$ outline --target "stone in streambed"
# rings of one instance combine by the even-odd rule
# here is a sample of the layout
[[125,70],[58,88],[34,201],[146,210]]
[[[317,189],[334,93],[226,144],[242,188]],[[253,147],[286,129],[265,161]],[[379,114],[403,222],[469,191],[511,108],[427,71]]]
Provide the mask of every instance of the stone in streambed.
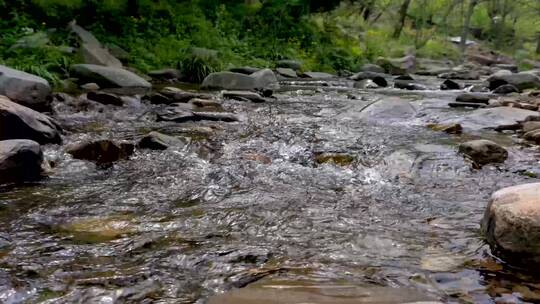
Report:
[[277,62],[276,66],[279,68],[288,68],[292,69],[296,71],[300,70],[302,67],[302,63],[296,60],[281,60]]
[[464,93],[457,96],[456,99],[457,102],[472,103],[477,103],[488,104],[490,99],[490,95],[489,94],[475,93]]
[[523,132],[527,133],[528,132],[536,130],[540,130],[540,121],[526,121],[528,122],[524,122],[522,125]]
[[448,106],[452,108],[462,108],[460,107],[467,108],[482,108],[486,106],[484,105],[479,103],[463,102],[452,102],[448,103]]
[[470,159],[476,164],[480,166],[485,165],[491,163],[503,163],[507,159],[508,155],[506,149],[495,143],[491,141],[487,140],[473,140],[460,144],[459,148],[459,152],[463,154]]
[[388,76],[385,74],[367,71],[365,72],[360,72],[353,75],[349,77],[349,79],[357,81],[367,80],[367,79],[371,80],[379,86],[382,87],[386,87],[388,84],[385,77]]
[[426,90],[428,89],[424,86],[423,85],[412,82],[409,80],[395,80],[394,83],[394,87],[399,89],[412,90]]
[[184,76],[180,70],[171,68],[167,68],[165,69],[155,70],[148,72],[148,75],[154,79],[161,80],[171,81],[176,80],[180,80],[184,78]]
[[533,183],[504,188],[496,192],[492,196],[483,218],[481,225],[483,233],[494,252],[510,262],[528,266],[528,267],[540,265],[540,183]]
[[78,64],[71,66],[71,71],[74,76],[84,83],[93,82],[97,83],[101,88],[136,88],[147,89],[151,88],[151,84],[147,81],[134,73],[124,69],[115,67],[111,67],[89,64]]
[[493,90],[493,93],[498,94],[502,94],[519,93],[519,89],[514,86],[515,85],[510,84],[506,84],[501,86],[500,86]]
[[521,72],[523,73],[509,74],[499,75],[495,74],[489,77],[487,80],[489,82],[489,86],[490,90],[494,90],[503,85],[510,84],[514,86],[519,90],[524,90],[529,89],[540,88],[540,78],[532,73]]
[[0,183],[32,181],[40,179],[42,175],[43,154],[41,149],[39,143],[31,140],[16,139],[14,140],[4,140],[0,141]]
[[77,159],[87,160],[92,161],[98,164],[109,164],[120,160],[129,158],[134,152],[134,146],[132,143],[122,142],[117,142],[110,140],[99,140],[97,141],[80,143],[68,148],[67,152]]
[[173,146],[183,146],[184,142],[178,138],[153,131],[149,133],[140,140],[137,145],[139,149],[163,150],[165,150]]
[[276,68],[276,72],[281,76],[288,78],[297,78],[298,76],[295,70],[288,68]]
[[114,94],[102,92],[89,92],[86,97],[90,100],[98,102],[102,104],[109,105],[121,106],[124,104],[123,103],[122,99],[118,96]]
[[385,73],[385,69],[378,65],[374,64],[364,64],[360,69],[361,72],[371,72],[383,74]]
[[463,130],[462,126],[459,124],[428,124],[427,127],[435,131],[439,131],[444,132],[450,134],[461,134]]
[[15,139],[27,139],[35,141],[41,144],[46,144],[51,143],[59,145],[62,141],[60,133],[62,128],[51,118],[43,114],[13,102],[7,98],[0,95],[0,140]]
[[480,130],[483,129],[494,129],[502,126],[513,125],[519,122],[528,120],[533,117],[539,117],[540,113],[533,111],[509,107],[497,107],[493,108],[487,108],[475,110],[456,118],[453,118],[441,121],[441,123],[458,123],[462,125],[464,129]]
[[264,98],[259,94],[254,92],[238,91],[223,91],[222,94],[224,98],[226,98],[244,101],[247,100],[253,102],[264,102],[267,100]]
[[256,90],[273,89],[279,87],[277,79],[274,73],[268,69],[264,69],[249,75],[230,72],[220,72],[212,73],[205,78],[201,86],[204,89],[214,89],[237,90],[246,90],[250,91]]
[[49,111],[51,108],[51,96],[52,90],[47,80],[37,76],[2,65],[0,65],[0,95],[3,95],[15,102],[38,111]]
[[440,89],[443,90],[460,90],[461,88],[461,86],[457,83],[449,79],[447,79],[441,84]]

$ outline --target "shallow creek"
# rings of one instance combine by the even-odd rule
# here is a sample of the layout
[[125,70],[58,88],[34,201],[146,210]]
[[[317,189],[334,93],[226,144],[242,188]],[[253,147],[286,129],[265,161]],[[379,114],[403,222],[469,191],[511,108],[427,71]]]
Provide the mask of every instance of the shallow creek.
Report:
[[[490,194],[499,188],[538,180],[525,172],[537,170],[539,157],[532,148],[518,146],[511,134],[465,130],[464,135],[451,135],[426,128],[428,123],[462,115],[468,111],[447,108],[447,103],[460,92],[436,90],[413,92],[391,89],[366,91],[354,89],[345,81],[284,84],[273,100],[259,104],[225,100],[222,107],[243,117],[241,122],[200,122],[188,123],[156,122],[153,111],[160,106],[149,106],[134,98],[123,107],[107,106],[103,112],[74,112],[59,104],[55,118],[67,129],[64,147],[46,146],[46,155],[53,165],[51,177],[39,183],[0,188],[0,238],[10,239],[10,245],[0,248],[0,303],[243,303],[239,300],[211,297],[232,290],[243,291],[245,303],[278,303],[281,294],[296,304],[319,295],[322,303],[395,303],[429,300],[456,303],[520,303],[540,301],[540,276],[532,271],[512,268],[493,257],[479,234],[479,224]],[[65,151],[65,146],[80,140],[106,138],[134,140],[153,130],[186,138],[187,145],[162,151],[138,150],[130,160],[117,162],[110,168],[98,168],[90,162],[74,160]],[[456,144],[472,138],[488,138],[506,146],[510,154],[506,164],[474,170],[457,152]],[[375,104],[389,100],[407,101],[405,106],[374,110]],[[439,81],[424,79],[429,86]]]

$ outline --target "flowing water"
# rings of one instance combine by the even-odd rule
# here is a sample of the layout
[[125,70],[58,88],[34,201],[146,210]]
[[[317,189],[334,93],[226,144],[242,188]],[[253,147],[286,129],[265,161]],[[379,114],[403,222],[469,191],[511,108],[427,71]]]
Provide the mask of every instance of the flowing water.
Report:
[[[534,150],[514,144],[512,136],[484,131],[456,136],[430,130],[425,124],[438,119],[463,115],[464,111],[451,109],[446,106],[459,92],[424,91],[415,93],[391,89],[365,91],[351,88],[348,82],[290,83],[269,102],[257,104],[228,100],[223,102],[224,109],[241,115],[241,122],[203,122],[187,123],[155,122],[155,108],[133,98],[123,107],[108,106],[102,111],[77,111],[65,105],[58,105],[56,117],[67,130],[63,147],[45,147],[46,157],[54,164],[50,178],[34,184],[0,188],[0,237],[7,245],[0,247],[0,303],[205,303],[211,296],[237,288],[255,286],[261,282],[288,284],[354,286],[371,290],[388,287],[415,291],[430,298],[452,303],[513,303],[532,302],[540,300],[540,277],[524,270],[512,268],[492,256],[479,233],[479,223],[490,194],[501,187],[534,181],[524,170],[534,170],[539,160]],[[90,162],[72,159],[65,151],[65,146],[83,139],[113,138],[133,140],[152,130],[183,137],[187,145],[162,151],[139,150],[129,159],[100,169]],[[507,146],[511,155],[504,165],[475,170],[455,151],[458,142],[477,137],[489,138]],[[381,113],[368,113],[374,104],[389,100],[407,101],[407,107],[391,107]],[[378,293],[383,300],[390,289]]]

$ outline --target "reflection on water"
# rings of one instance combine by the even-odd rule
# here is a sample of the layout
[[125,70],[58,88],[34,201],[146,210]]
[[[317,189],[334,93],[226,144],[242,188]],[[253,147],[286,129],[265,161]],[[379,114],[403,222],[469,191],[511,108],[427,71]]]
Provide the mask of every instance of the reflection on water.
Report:
[[[262,104],[225,101],[224,110],[246,115],[247,121],[231,123],[217,122],[184,123],[154,122],[154,106],[135,104],[121,108],[107,107],[102,111],[71,112],[61,106],[58,120],[68,127],[67,144],[87,138],[137,139],[151,129],[188,138],[187,145],[162,151],[139,150],[129,161],[122,161],[107,169],[98,169],[91,163],[71,159],[62,148],[48,147],[45,155],[55,164],[51,178],[36,184],[0,189],[0,301],[8,303],[50,301],[56,303],[128,302],[139,303],[203,303],[212,295],[248,285],[247,290],[228,295],[234,301],[209,303],[248,303],[254,297],[276,302],[281,297],[308,299],[313,291],[302,288],[279,293],[269,292],[256,283],[276,285],[271,279],[322,286],[317,292],[323,299],[337,297],[345,303],[354,297],[387,303],[408,295],[419,294],[409,301],[437,299],[446,302],[494,303],[497,299],[510,302],[537,301],[540,297],[540,278],[509,267],[494,259],[478,234],[479,222],[490,193],[502,187],[528,181],[529,177],[517,174],[515,168],[532,168],[535,162],[532,152],[511,147],[509,161],[503,166],[472,170],[454,148],[463,137],[435,132],[424,126],[433,118],[447,115],[445,104],[455,93],[428,91],[403,97],[395,90],[369,92],[354,90],[338,82],[339,90],[319,90],[308,83],[299,84],[309,90],[280,92],[275,100]],[[414,115],[401,117],[399,110],[392,112],[396,119],[363,119],[361,113],[372,102],[389,98],[411,101],[415,108]],[[325,294],[335,284],[345,286]],[[510,146],[509,136],[504,135],[501,141]]]

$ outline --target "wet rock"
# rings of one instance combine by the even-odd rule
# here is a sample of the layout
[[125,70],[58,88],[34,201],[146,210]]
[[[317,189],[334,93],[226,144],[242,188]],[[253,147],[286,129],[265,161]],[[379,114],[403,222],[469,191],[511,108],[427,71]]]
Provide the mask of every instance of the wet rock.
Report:
[[427,125],[427,127],[435,131],[441,131],[450,134],[461,134],[463,130],[463,127],[459,124],[431,124]]
[[86,95],[89,100],[90,100],[98,102],[102,104],[109,105],[122,106],[123,104],[123,100],[118,96],[110,93],[100,92],[90,92]]
[[213,108],[222,109],[222,106],[220,102],[216,100],[209,99],[193,98],[188,102],[194,106],[202,108]]
[[94,83],[87,83],[80,86],[80,87],[85,90],[90,91],[98,91],[100,88],[98,84]]
[[337,76],[328,73],[320,72],[304,72],[303,74],[302,72],[302,77],[314,79],[327,79],[334,78]]
[[254,92],[238,91],[223,91],[221,95],[225,98],[238,100],[243,101],[260,102],[264,102],[267,100],[264,98],[259,94]]
[[296,60],[281,60],[277,62],[276,66],[280,68],[288,68],[292,69],[296,71],[300,70],[302,67],[302,63]]
[[468,86],[468,91],[472,93],[476,93],[489,92],[489,89],[486,87],[482,85],[473,85],[469,87]]
[[414,78],[408,74],[404,74],[406,75],[401,75],[394,78],[394,80],[399,80],[414,81]]
[[441,84],[440,89],[443,90],[460,90],[461,88],[461,86],[457,83],[449,79],[447,79]]
[[235,122],[240,120],[238,116],[232,113],[222,112],[212,112],[194,111],[190,109],[184,107],[180,107],[170,107],[164,110],[157,114],[157,121],[172,121],[180,123],[198,121],[216,121],[231,122]]
[[478,80],[480,76],[477,72],[473,71],[465,70],[459,70],[455,71],[452,71],[444,73],[439,74],[437,78],[448,79],[469,80]]
[[533,111],[509,107],[497,107],[495,108],[491,108],[479,109],[457,118],[453,118],[442,122],[443,123],[459,123],[466,129],[478,130],[483,129],[494,129],[500,126],[512,125],[522,121],[524,121],[530,117],[538,117],[540,113]]
[[0,140],[0,183],[13,182],[20,182],[37,180],[42,177],[42,171],[43,155],[39,143],[31,140],[19,139],[12,140]]
[[73,219],[66,223],[61,224],[56,228],[60,233],[69,235],[70,237],[79,242],[86,243],[97,243],[104,242],[120,238],[124,235],[134,232],[135,230],[134,224],[129,216],[112,216],[110,217],[89,217]]
[[485,213],[481,224],[482,230],[487,240],[494,252],[509,261],[530,267],[534,265],[540,264],[540,225],[540,183],[531,183],[501,189],[493,194]]
[[511,84],[506,84],[501,86],[500,86],[493,90],[493,93],[498,94],[506,94],[515,93],[519,93],[519,89],[513,85]]
[[138,88],[147,89],[151,88],[151,84],[139,76],[122,68],[110,67],[88,64],[76,64],[71,67],[71,71],[75,77],[77,77],[83,82],[94,82],[103,88]]
[[110,140],[97,140],[99,141],[87,142],[83,142],[68,148],[67,152],[77,159],[87,160],[92,161],[98,164],[109,164],[119,160],[126,159],[134,153],[134,146],[132,143],[124,142],[117,142]]
[[364,64],[360,69],[361,72],[371,72],[383,74],[385,73],[385,69],[378,65],[374,64]]
[[519,69],[517,65],[511,64],[496,64],[492,67],[502,70],[507,70],[512,72],[513,73],[518,73]]
[[229,69],[229,71],[236,73],[247,74],[245,75],[250,75],[261,70],[262,69],[246,66],[242,67],[237,67]]
[[176,80],[180,80],[184,78],[183,74],[180,70],[171,68],[167,68],[167,69],[154,70],[149,72],[148,73],[149,76],[155,79],[160,80],[172,81]]
[[401,58],[381,58],[377,59],[376,64],[384,68],[387,73],[394,75],[401,75],[409,73],[414,72],[416,65],[416,60],[415,56],[411,55],[406,56]]
[[42,78],[28,73],[13,69],[6,66],[0,65],[0,95],[6,96],[15,102],[38,111],[49,111],[51,108],[51,88],[48,82]]
[[41,144],[46,144],[51,143],[56,144],[60,144],[62,140],[60,135],[61,129],[55,121],[47,116],[31,109],[10,101],[8,98],[0,95],[0,140],[15,139],[29,139],[37,142]]
[[192,92],[186,91],[173,87],[165,87],[158,93],[153,93],[149,96],[151,103],[156,104],[169,104],[178,102],[181,103],[186,103],[195,98],[211,98],[211,96],[206,94]]
[[288,68],[277,68],[276,71],[280,76],[288,78],[297,78],[298,76],[295,70]]
[[488,104],[490,99],[490,95],[489,94],[475,93],[464,93],[457,96],[456,99],[457,102],[469,103],[473,103]]
[[473,140],[460,144],[459,148],[459,152],[463,154],[470,159],[476,164],[480,166],[491,163],[503,163],[507,159],[508,155],[506,149],[495,143],[491,141],[487,140]]
[[362,110],[359,114],[359,118],[363,120],[374,121],[383,121],[387,122],[391,120],[403,120],[408,118],[412,118],[417,113],[417,109],[413,105],[407,101],[400,99],[395,99],[390,98],[386,99],[380,100],[371,104]]
[[494,90],[501,86],[506,84],[510,84],[514,86],[519,90],[524,90],[529,89],[540,88],[540,79],[538,76],[528,73],[523,72],[521,73],[512,74],[506,75],[494,75],[490,76],[487,80],[489,82],[489,86],[490,90]]
[[424,86],[420,84],[415,83],[408,80],[395,80],[394,83],[394,87],[399,89],[412,90],[426,90],[428,89]]
[[179,138],[167,135],[154,131],[149,133],[140,140],[137,145],[139,149],[163,150],[165,150],[173,146],[183,146],[185,143],[181,140]]
[[448,106],[452,108],[475,108],[473,109],[481,108],[485,107],[485,105],[480,103],[464,102],[451,102],[447,104],[449,105]]
[[380,86],[372,80],[370,79],[364,79],[366,80],[356,81],[354,82],[353,87],[359,89],[373,89],[381,87],[382,86]]
[[522,125],[523,132],[528,132],[540,129],[540,121],[526,121],[528,122],[524,122]]
[[528,132],[523,135],[523,137],[527,140],[533,141],[537,143],[538,144],[540,144],[540,130],[536,129]]
[[204,89],[214,89],[237,90],[258,90],[270,88],[274,88],[278,87],[276,75],[270,69],[264,69],[250,75],[230,72],[218,72],[208,75],[204,80],[201,86]]
[[388,75],[372,72],[359,72],[349,77],[349,79],[357,81],[365,80],[367,79],[371,80],[379,86],[382,87],[386,87],[388,84],[385,78]]

